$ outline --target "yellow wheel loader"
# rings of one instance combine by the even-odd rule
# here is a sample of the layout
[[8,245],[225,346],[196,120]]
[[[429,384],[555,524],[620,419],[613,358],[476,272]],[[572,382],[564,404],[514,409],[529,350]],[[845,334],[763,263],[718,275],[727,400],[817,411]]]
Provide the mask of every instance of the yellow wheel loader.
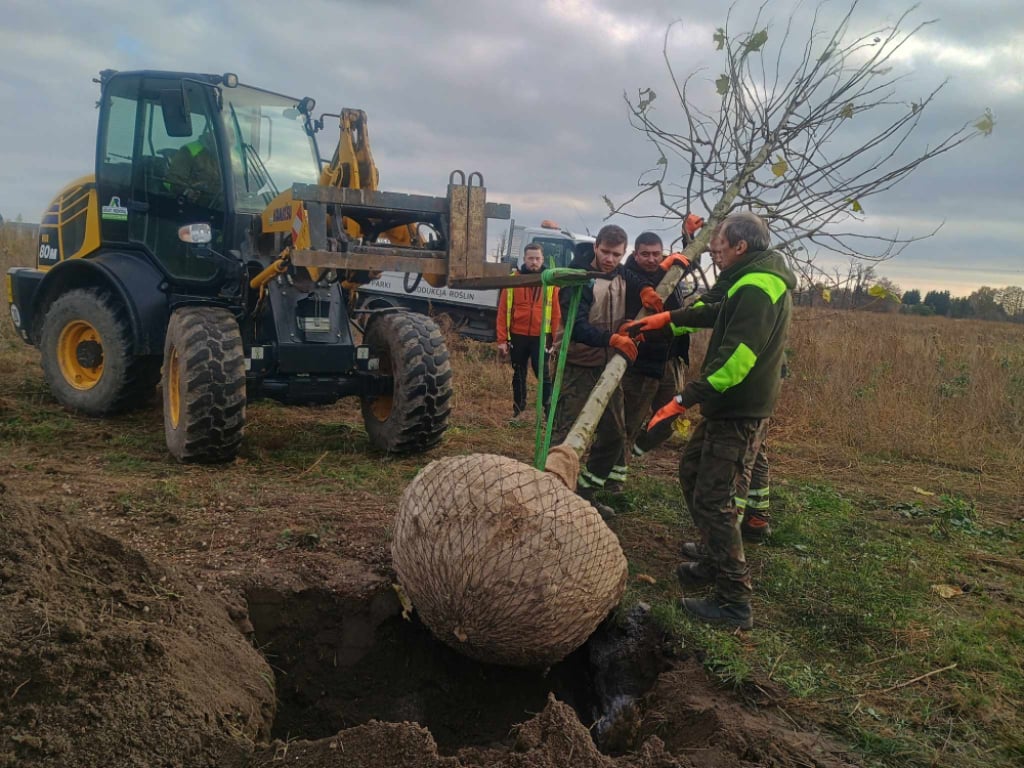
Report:
[[[239,84],[237,76],[155,71],[119,72],[105,69],[98,80],[101,91],[95,174],[72,182],[59,193],[42,217],[35,268],[13,268],[6,274],[12,319],[21,338],[40,349],[43,373],[57,401],[74,411],[101,416],[147,403],[161,382],[166,443],[171,453],[181,461],[220,462],[234,458],[244,435],[246,400],[265,396],[287,403],[330,403],[344,396],[359,396],[370,443],[384,452],[419,452],[439,443],[447,426],[451,403],[451,370],[443,337],[430,318],[403,312],[369,313],[365,328],[355,325],[349,303],[351,288],[385,269],[420,272],[443,284],[485,282],[505,272],[501,265],[485,264],[486,219],[510,219],[509,206],[488,203],[480,174],[451,173],[445,198],[382,192],[324,178],[315,135],[324,122],[313,119],[314,102]],[[424,226],[433,234],[427,244],[416,233]]]

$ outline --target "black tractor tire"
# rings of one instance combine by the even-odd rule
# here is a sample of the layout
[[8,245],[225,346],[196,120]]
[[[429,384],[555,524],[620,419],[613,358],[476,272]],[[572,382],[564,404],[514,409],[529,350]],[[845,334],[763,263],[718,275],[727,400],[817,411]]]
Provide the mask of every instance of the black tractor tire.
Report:
[[233,315],[226,310],[212,307],[183,307],[172,313],[165,340],[162,381],[165,436],[168,449],[181,462],[222,463],[235,459],[244,432],[246,397],[245,358],[239,327]]
[[363,396],[362,413],[371,444],[379,450],[389,453],[413,453],[427,450],[439,443],[448,425],[452,395],[452,372],[445,340],[437,325],[427,316],[408,312],[398,312],[374,316],[367,327],[363,342],[370,348],[370,357],[379,359],[379,373],[393,377],[393,393],[387,396]]
[[82,288],[68,291],[54,300],[45,313],[40,334],[41,364],[46,382],[58,401],[69,409],[93,416],[102,416],[143,406],[151,402],[159,374],[159,360],[133,354],[133,336],[127,309],[107,290],[100,288]]

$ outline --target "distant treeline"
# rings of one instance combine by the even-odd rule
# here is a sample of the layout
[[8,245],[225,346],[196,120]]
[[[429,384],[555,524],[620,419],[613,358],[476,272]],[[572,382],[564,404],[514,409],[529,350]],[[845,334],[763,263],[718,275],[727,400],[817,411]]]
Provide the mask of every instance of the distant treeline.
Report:
[[889,281],[884,278],[872,285],[832,288],[823,284],[803,285],[795,293],[795,303],[804,306],[830,306],[834,308],[849,309],[928,316],[1024,323],[1024,287],[1010,286],[998,288],[983,286],[967,296],[953,296],[950,291],[927,291],[923,297],[919,290],[913,289],[902,292]]

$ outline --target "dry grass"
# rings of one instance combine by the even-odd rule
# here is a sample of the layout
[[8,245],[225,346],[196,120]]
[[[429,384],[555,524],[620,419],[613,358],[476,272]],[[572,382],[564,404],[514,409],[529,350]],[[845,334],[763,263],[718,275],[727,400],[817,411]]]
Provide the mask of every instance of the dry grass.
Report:
[[[981,477],[1019,478],[1024,472],[1024,328],[1018,325],[803,308],[797,308],[789,343],[790,375],[785,384],[773,431],[775,444],[795,455],[836,466],[893,461],[958,470]],[[489,429],[504,425],[511,411],[510,369],[498,361],[491,346],[468,341],[448,332],[456,372],[455,425],[470,429]],[[0,270],[33,263],[34,240],[10,227],[0,227]],[[5,367],[9,373],[35,357],[17,338],[11,325],[4,290],[0,340],[7,351]],[[694,367],[700,364],[706,333],[694,339]]]
[[859,454],[940,463],[981,471],[992,462],[1019,473],[1024,466],[1024,328],[1009,324],[804,309],[796,314],[790,345],[791,377],[786,383],[778,414],[780,434],[792,443],[807,438],[850,457]]
[[[874,766],[1020,765],[1022,680],[1018,651],[1024,638],[1021,561],[1024,448],[1024,330],[1017,326],[804,309],[797,313],[791,340],[791,371],[773,429],[776,534],[752,553],[759,627],[747,637],[703,630],[682,620],[674,606],[679,592],[673,577],[681,531],[675,447],[651,454],[630,478],[629,505],[612,523],[635,573],[658,581],[632,581],[631,595],[655,605],[724,680],[785,686],[788,711],[841,732]],[[65,413],[45,390],[37,352],[15,337],[3,293],[0,330],[0,477],[12,494],[81,516],[97,527],[202,577],[271,569],[298,573],[349,557],[387,570],[390,526],[401,490],[425,463],[440,456],[489,452],[530,460],[534,429],[508,427],[511,406],[510,367],[497,359],[493,348],[447,333],[455,377],[453,423],[440,448],[425,455],[387,459],[369,450],[355,398],[327,408],[286,408],[266,401],[252,406],[240,461],[225,467],[180,466],[168,459],[158,407],[101,421]],[[33,262],[34,242],[0,228],[0,269]],[[300,531],[314,531],[323,545],[308,553],[289,544]],[[942,600],[930,589],[933,584],[965,585],[965,596]],[[922,497],[915,485],[947,496]]]
[[22,230],[3,223],[0,227],[0,273],[3,277],[3,288],[0,292],[0,307],[3,311],[3,317],[0,323],[0,340],[17,339],[13,326],[9,318],[9,307],[7,298],[6,277],[7,269],[17,266],[35,266],[34,256],[35,240]]

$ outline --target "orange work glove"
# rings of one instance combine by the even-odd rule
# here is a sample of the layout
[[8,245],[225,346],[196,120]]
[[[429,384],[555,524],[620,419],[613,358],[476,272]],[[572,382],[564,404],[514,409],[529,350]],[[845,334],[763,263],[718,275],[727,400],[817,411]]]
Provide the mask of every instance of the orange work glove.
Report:
[[616,333],[624,335],[629,335],[637,345],[645,341],[645,337],[642,333],[632,334],[629,333],[629,327],[633,321],[627,321],[621,324],[617,332]]
[[677,394],[669,402],[655,413],[648,422],[647,428],[647,432],[653,431],[659,423],[665,422],[666,425],[671,423],[675,418],[683,414],[688,409],[681,403],[681,394]]
[[690,212],[685,218],[683,227],[688,236],[692,238],[696,233],[700,229],[704,226],[705,222],[704,218]]
[[667,271],[673,266],[677,264],[681,266],[684,270],[690,266],[690,260],[681,253],[672,253],[663,260],[660,264],[660,269]]
[[624,357],[631,363],[635,362],[638,354],[638,349],[636,343],[630,336],[623,334],[616,333],[611,335],[609,342],[609,346]]
[[630,336],[635,337],[645,333],[658,331],[668,326],[671,320],[671,312],[662,312],[625,324],[619,331],[624,332]]
[[664,311],[664,305],[662,299],[654,288],[650,286],[644,286],[640,292],[640,296],[643,307],[648,310],[655,313],[659,313]]

